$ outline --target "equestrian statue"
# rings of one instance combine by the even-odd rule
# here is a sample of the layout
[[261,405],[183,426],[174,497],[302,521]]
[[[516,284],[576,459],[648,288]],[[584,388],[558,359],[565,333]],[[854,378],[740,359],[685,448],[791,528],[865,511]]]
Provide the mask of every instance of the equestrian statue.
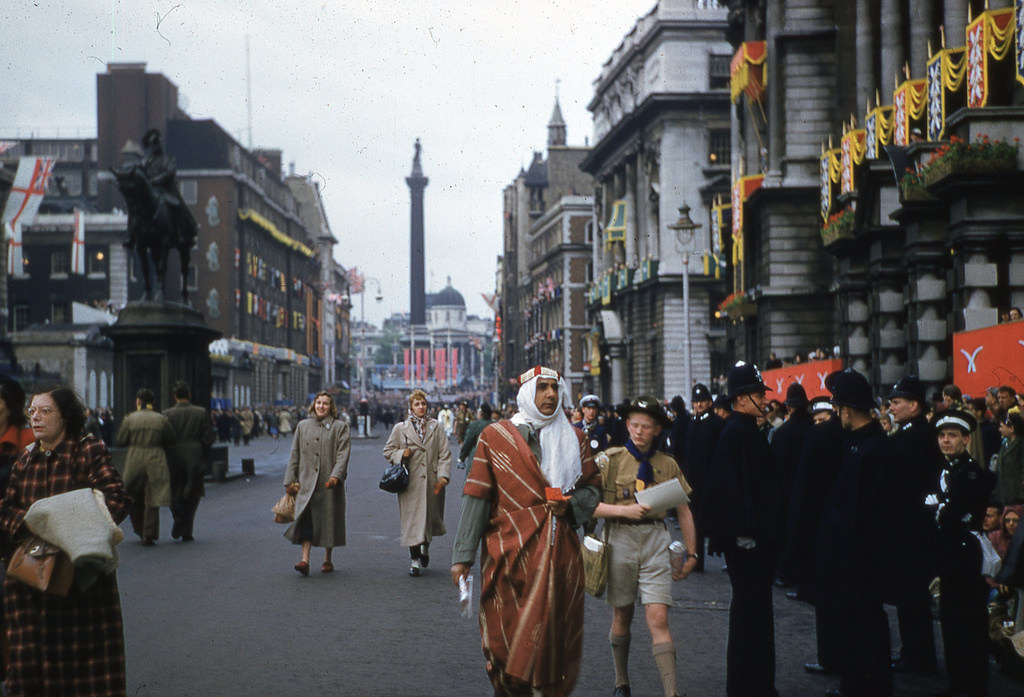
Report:
[[[197,239],[198,226],[175,183],[176,167],[174,159],[164,153],[159,129],[149,129],[143,137],[142,144],[146,151],[145,160],[112,170],[128,208],[128,239],[123,243],[126,248],[135,250],[139,259],[145,286],[145,300],[163,300],[168,257],[170,249],[178,249],[181,270],[181,296],[184,303],[188,303],[188,273],[191,251]],[[155,296],[151,277],[151,265],[158,281]]]

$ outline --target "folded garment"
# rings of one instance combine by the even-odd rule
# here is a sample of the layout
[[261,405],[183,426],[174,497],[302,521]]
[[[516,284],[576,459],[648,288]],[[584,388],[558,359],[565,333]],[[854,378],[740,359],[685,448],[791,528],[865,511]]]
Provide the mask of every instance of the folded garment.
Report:
[[31,505],[25,516],[24,523],[32,532],[65,551],[76,568],[87,569],[109,574],[117,568],[118,556],[115,548],[124,538],[124,533],[114,522],[101,491],[93,489],[80,489],[37,500]]

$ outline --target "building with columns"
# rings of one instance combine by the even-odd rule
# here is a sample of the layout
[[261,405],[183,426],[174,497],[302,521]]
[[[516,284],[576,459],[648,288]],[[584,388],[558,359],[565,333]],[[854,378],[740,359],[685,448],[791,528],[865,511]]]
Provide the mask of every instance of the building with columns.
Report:
[[[643,392],[668,397],[681,393],[688,401],[692,385],[684,385],[686,374],[703,383],[724,370],[729,358],[722,323],[713,321],[714,306],[726,285],[713,254],[721,255],[707,223],[714,200],[727,196],[731,142],[729,98],[730,45],[725,41],[727,11],[717,3],[703,0],[663,0],[637,22],[601,69],[589,107],[593,115],[594,145],[580,166],[594,178],[594,238],[592,248],[592,283],[587,300],[590,326],[587,389],[614,403]],[[681,236],[669,227],[677,221],[682,204],[689,205],[698,228]],[[684,325],[683,276],[689,288],[689,346]]]
[[1015,139],[1024,129],[1024,62],[1012,44],[1024,29],[1024,5],[1006,0],[973,1],[861,0],[854,2],[729,1],[729,38],[733,45],[734,132],[732,231],[741,253],[733,256],[735,281],[730,338],[739,357],[758,361],[774,351],[781,355],[836,345],[845,363],[867,374],[877,390],[884,391],[904,374],[916,374],[933,390],[950,381],[961,358],[953,352],[951,337],[960,332],[996,325],[1000,311],[1024,303],[1024,215],[1019,200],[1024,162]]

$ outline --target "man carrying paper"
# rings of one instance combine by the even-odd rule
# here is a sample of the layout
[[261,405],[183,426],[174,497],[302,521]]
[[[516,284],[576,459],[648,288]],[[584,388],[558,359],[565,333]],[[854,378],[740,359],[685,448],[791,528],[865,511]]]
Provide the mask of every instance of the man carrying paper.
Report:
[[[672,568],[668,547],[672,538],[664,522],[665,510],[675,506],[684,542],[688,550],[696,550],[696,535],[688,497],[691,490],[674,459],[655,449],[659,434],[668,421],[657,399],[643,395],[632,401],[627,410],[627,428],[629,439],[624,447],[613,447],[596,457],[603,478],[602,499],[593,516],[608,518],[609,573],[606,600],[613,609],[613,619],[609,637],[616,671],[615,697],[630,697],[628,658],[631,636],[630,631],[637,593],[644,607],[647,623],[652,639],[652,648],[662,681],[665,697],[677,695],[674,645],[668,625],[668,609],[672,604],[671,582],[685,579],[697,565],[698,555],[692,551],[681,568]],[[618,514],[626,507],[633,509],[638,502],[651,509],[640,520],[631,520]]]

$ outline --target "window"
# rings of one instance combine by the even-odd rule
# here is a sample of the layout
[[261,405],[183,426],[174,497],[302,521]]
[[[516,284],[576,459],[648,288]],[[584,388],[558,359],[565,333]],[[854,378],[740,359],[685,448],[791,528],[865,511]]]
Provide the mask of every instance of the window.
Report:
[[28,303],[15,303],[13,309],[13,327],[14,331],[20,331],[29,325],[30,321],[30,308]]
[[181,193],[184,200],[187,205],[194,205],[198,203],[198,182],[194,179],[182,179],[179,183]]
[[56,251],[51,254],[51,277],[66,277],[70,271],[70,252],[66,250]]
[[731,160],[731,135],[728,129],[709,130],[708,162],[712,165],[729,165]]
[[59,301],[51,303],[51,323],[56,324],[67,323],[71,322],[71,318],[70,303],[65,301]]
[[731,57],[727,55],[709,55],[709,89],[713,90],[720,89],[724,89],[730,87],[730,71]]
[[87,255],[87,273],[90,275],[106,275],[106,253],[103,249],[99,251],[95,251]]
[[197,268],[195,264],[190,264],[188,268],[187,279],[187,288],[191,291],[198,290]]

